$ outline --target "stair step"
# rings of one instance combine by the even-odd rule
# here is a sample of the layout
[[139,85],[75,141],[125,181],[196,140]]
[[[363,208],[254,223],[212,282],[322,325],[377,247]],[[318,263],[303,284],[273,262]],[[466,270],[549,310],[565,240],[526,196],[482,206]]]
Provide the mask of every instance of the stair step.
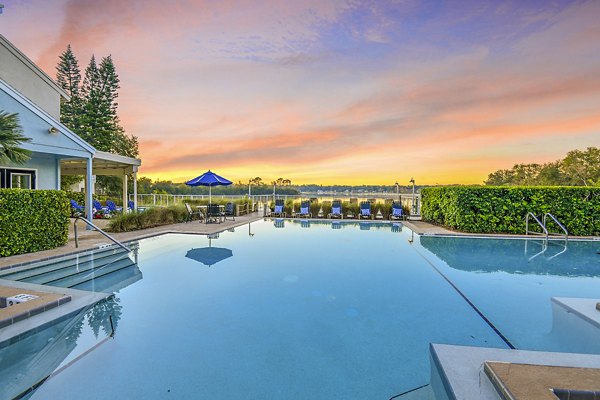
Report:
[[81,272],[49,281],[46,284],[53,286],[65,287],[70,288],[81,284],[85,282],[94,280],[98,283],[99,278],[103,277],[116,271],[135,265],[132,260],[127,257],[116,261],[110,264],[91,270]]
[[44,267],[31,271],[28,276],[18,279],[19,281],[40,284],[45,284],[60,278],[96,269],[116,261],[126,256],[126,252],[119,252],[119,253],[107,255],[99,259],[93,258],[77,264],[63,265],[47,271]]

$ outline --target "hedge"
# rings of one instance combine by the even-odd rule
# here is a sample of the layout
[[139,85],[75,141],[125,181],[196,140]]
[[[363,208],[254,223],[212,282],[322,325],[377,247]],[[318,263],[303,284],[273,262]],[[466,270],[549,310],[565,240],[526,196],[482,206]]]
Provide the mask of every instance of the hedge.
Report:
[[[443,187],[422,189],[422,203],[421,212],[423,220],[448,227],[455,230],[473,233],[502,233],[525,234],[525,217],[529,211],[540,218],[546,213],[551,213],[565,226],[571,235],[582,236],[600,235],[600,187],[479,187],[467,186],[465,187]],[[559,232],[559,227],[548,224],[550,232]]]
[[68,240],[68,227],[70,212],[70,206],[68,197],[64,191],[46,190],[0,189],[0,256],[7,256],[56,248],[66,244]]

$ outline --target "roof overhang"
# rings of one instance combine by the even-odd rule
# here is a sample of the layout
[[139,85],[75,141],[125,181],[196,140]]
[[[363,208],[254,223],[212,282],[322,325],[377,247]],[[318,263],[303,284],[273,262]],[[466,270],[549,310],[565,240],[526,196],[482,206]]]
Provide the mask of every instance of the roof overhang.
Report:
[[[141,160],[133,158],[100,151],[96,151],[92,159],[92,174],[96,175],[119,176],[128,175],[138,171],[138,169],[141,164]],[[65,159],[61,160],[61,175],[85,175],[87,171],[87,160],[82,158],[77,159]]]

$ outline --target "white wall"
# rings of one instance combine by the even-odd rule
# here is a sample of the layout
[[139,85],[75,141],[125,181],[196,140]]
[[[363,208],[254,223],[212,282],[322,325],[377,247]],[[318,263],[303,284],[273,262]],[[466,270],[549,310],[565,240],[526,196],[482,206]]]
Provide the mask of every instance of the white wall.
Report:
[[2,40],[0,40],[0,78],[56,119],[60,121],[60,95],[47,81],[42,78],[29,66],[11,52],[6,46]]

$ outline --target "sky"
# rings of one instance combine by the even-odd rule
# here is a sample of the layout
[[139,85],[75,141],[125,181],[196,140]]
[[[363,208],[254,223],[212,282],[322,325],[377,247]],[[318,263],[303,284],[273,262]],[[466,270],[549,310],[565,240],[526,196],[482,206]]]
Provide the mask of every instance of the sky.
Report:
[[93,53],[98,58],[112,54],[120,79],[119,115],[126,132],[140,138],[141,176],[184,182],[210,169],[234,181],[289,179],[294,183],[407,185],[412,177],[417,184],[483,183],[489,173],[521,163],[543,163],[561,159],[570,150],[600,145],[600,1],[517,0],[513,1],[460,0],[456,1],[265,0],[261,1],[3,0],[5,7],[0,17],[0,32],[53,78],[59,55],[70,43],[83,71]]

